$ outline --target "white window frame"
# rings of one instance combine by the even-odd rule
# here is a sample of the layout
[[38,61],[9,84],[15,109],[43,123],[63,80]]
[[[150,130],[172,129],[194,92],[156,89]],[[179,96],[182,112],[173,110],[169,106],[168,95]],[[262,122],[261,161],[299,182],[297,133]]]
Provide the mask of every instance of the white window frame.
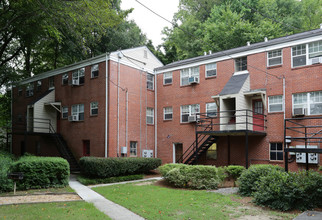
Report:
[[[302,108],[306,109],[305,114],[306,115],[322,115],[322,111],[318,113],[314,114],[311,113],[312,108],[313,110],[312,105],[313,105],[317,104],[322,106],[322,91],[316,91],[312,92],[302,93],[297,93],[292,95],[292,110],[294,114],[294,108]],[[298,103],[295,104],[295,96],[302,96],[301,99],[306,101]],[[318,95],[317,98],[311,96],[315,96],[316,94]],[[311,100],[314,99],[316,100]]]
[[[146,123],[150,125],[153,125],[154,123],[154,109],[149,107],[147,107],[146,112]],[[152,119],[152,122],[149,122],[149,119]]]
[[75,104],[77,105],[72,105],[71,110],[72,117],[73,115],[77,115],[78,119],[78,121],[84,121],[84,104]]
[[97,64],[95,64],[91,66],[91,78],[97,78],[99,75],[99,65]]
[[[311,59],[317,57],[322,57],[322,40],[318,41],[312,42],[308,44],[308,59]],[[317,55],[313,55],[312,54],[315,54]],[[312,55],[312,56],[311,58],[311,54]]]
[[[278,95],[274,96],[269,96],[268,99],[268,111],[269,113],[276,112],[283,112],[284,110],[283,99],[283,95]],[[281,105],[281,110],[271,110],[271,106],[277,106]],[[280,100],[277,99],[281,98],[280,99]]]
[[[270,67],[281,65],[283,64],[283,53],[282,49],[277,49],[279,50],[268,51],[267,54],[267,66]],[[271,65],[270,66],[270,61],[272,60],[279,59],[280,57],[280,63],[275,64]]]
[[[172,84],[173,80],[173,73],[171,72],[165,72],[167,73],[163,73],[163,85],[168,85]],[[168,80],[171,79],[171,82],[166,83],[166,80]]]
[[[180,106],[180,123],[189,123],[187,119],[187,121],[183,121],[182,119],[183,115],[191,116],[196,114],[199,113],[200,113],[200,104],[193,104],[191,105],[184,105]],[[187,111],[183,112],[183,108],[187,108]],[[198,109],[198,111],[195,110]]]
[[[294,68],[298,67],[305,66],[308,64],[308,58],[307,60],[308,52],[308,47],[307,45],[309,44],[301,44],[299,45],[293,46],[291,52],[291,59],[292,67]],[[305,64],[297,66],[294,66],[294,64],[293,59],[297,57],[301,57],[299,56],[305,56]],[[303,52],[303,48],[300,49],[299,47],[301,47],[304,46],[305,52],[304,54]],[[297,51],[294,51],[295,50]],[[299,52],[300,51],[302,52]]]
[[68,117],[68,107],[67,106],[63,106],[62,108],[62,112],[61,116],[62,114],[62,119],[67,119]]
[[[235,58],[235,72],[240,72],[247,71],[247,67],[248,63],[247,64],[248,59],[247,61],[247,56],[245,56],[241,57]],[[243,65],[243,59],[246,59],[246,67],[244,70],[243,67],[244,69]],[[242,67],[240,71],[239,69],[240,65],[240,62],[242,62],[241,68]]]
[[137,155],[137,142],[135,141],[130,141],[130,156],[132,157],[136,157]]
[[68,85],[68,77],[69,79],[68,73],[64,73],[62,76],[62,85]]
[[[171,107],[164,107],[163,110],[163,114],[164,112],[163,116],[163,120],[173,120],[173,108]],[[166,118],[166,115],[171,115],[171,118]]]
[[[200,79],[200,68],[199,66],[195,66],[195,67],[186,68],[181,70],[180,73],[180,86],[184,86],[189,85],[189,78],[194,76],[198,78],[199,81]],[[187,82],[185,85],[183,82],[183,81],[185,78]]]
[[[90,105],[90,115],[93,116],[97,116],[98,114],[98,102],[91,102]],[[93,113],[93,110],[97,110],[97,113]]]
[[147,89],[152,90],[154,90],[154,75],[149,73],[148,72],[146,77],[147,81]]
[[[209,63],[211,64],[206,64],[205,71],[205,78],[207,78],[216,77],[217,75],[217,63]],[[215,70],[215,74],[213,75],[208,76],[207,72],[210,71],[212,71]]]
[[[272,161],[282,161],[284,160],[284,156],[283,143],[281,142],[272,142],[270,143],[269,144],[269,160]],[[275,153],[276,154],[276,158],[275,160],[271,159],[271,153]],[[282,153],[282,159],[280,160],[277,159],[277,155],[278,153]],[[281,144],[282,148],[282,150],[277,150],[277,144]],[[272,148],[271,150],[272,144],[276,144],[276,150],[272,150]]]
[[85,67],[81,68],[77,70],[73,71],[72,75],[72,79],[74,80],[78,80],[79,84],[79,85],[83,85],[85,82],[85,68],[83,68]]
[[[214,102],[210,102],[212,103],[206,103],[206,113],[207,117],[217,117],[217,110],[218,112],[217,104]],[[209,116],[208,114],[209,112]],[[216,107],[213,107],[214,106]]]
[[34,95],[34,82],[32,82],[28,84],[26,88],[26,97],[30,97]]

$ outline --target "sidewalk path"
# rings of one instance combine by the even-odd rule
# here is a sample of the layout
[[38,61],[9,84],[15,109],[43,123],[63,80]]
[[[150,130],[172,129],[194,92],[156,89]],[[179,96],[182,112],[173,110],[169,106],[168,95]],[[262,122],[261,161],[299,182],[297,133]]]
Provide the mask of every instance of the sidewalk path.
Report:
[[70,187],[73,188],[80,197],[87,202],[92,203],[93,203],[95,207],[107,215],[111,218],[117,220],[141,220],[145,219],[136,214],[123,207],[108,200],[99,194],[87,187],[78,182],[75,177],[71,175],[69,183]]

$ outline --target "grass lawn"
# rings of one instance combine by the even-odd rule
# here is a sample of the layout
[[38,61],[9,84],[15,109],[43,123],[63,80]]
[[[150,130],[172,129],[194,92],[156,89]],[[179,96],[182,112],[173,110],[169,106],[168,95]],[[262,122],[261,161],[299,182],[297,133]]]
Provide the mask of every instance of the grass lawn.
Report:
[[66,219],[71,220],[76,219],[74,220],[91,219],[111,219],[103,213],[96,209],[93,204],[81,201],[77,202],[70,202],[48,203],[29,204],[13,205],[8,205],[0,206],[0,219],[28,220],[43,219]]
[[[22,191],[16,191],[16,195],[27,195],[36,194],[53,193],[67,193],[76,192],[73,189],[68,186],[67,187],[61,188],[56,188],[38,189],[34,189]],[[11,192],[1,193],[0,192],[0,196],[7,196],[14,195],[13,190]]]
[[93,188],[91,188],[108,199],[123,206],[147,219],[228,219],[237,218],[242,216],[255,215],[263,215],[271,217],[274,219],[292,219],[297,216],[295,215],[280,212],[266,211],[259,208],[254,208],[252,209],[244,206],[240,203],[232,200],[237,200],[241,198],[235,195],[225,196],[220,194],[203,191],[191,190],[171,189],[149,184],[135,183],[118,185]]

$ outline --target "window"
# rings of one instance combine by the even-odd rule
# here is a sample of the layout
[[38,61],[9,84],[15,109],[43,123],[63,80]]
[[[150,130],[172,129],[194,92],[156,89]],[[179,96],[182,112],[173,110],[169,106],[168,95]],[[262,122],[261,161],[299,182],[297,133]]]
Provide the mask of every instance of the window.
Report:
[[214,143],[208,148],[206,155],[207,159],[217,159],[217,145],[218,144]]
[[66,73],[62,75],[62,84],[64,85],[68,85],[68,73]]
[[199,65],[198,67],[194,67],[190,68],[182,69],[180,75],[180,80],[181,86],[189,85],[189,78],[192,77],[196,77],[198,80],[199,82]]
[[72,114],[73,116],[76,115],[78,119],[78,121],[83,121],[84,119],[84,104],[76,104],[78,105],[73,105],[72,108]]
[[216,76],[217,74],[217,64],[215,63],[210,63],[212,64],[207,64],[206,67],[206,78],[209,77]]
[[173,116],[173,111],[172,107],[165,107],[164,109],[163,107],[164,113],[164,120],[172,120]]
[[283,160],[283,147],[282,143],[270,143],[270,160]]
[[300,45],[299,45],[292,47],[292,61],[293,67],[303,66],[306,65],[306,45],[304,44]]
[[271,112],[279,112],[283,111],[283,97],[282,95],[278,95],[276,96],[272,96],[268,97],[268,111]]
[[85,68],[80,68],[80,69],[73,71],[72,76],[73,82],[74,80],[78,82],[78,83],[75,84],[81,85],[84,84],[85,76]]
[[200,106],[199,104],[195,104],[193,105],[187,105],[181,106],[181,123],[189,122],[188,121],[188,117],[192,115],[195,115],[196,113],[200,113]]
[[305,115],[321,115],[322,113],[322,91],[316,91],[318,92],[301,93],[297,94],[293,94],[293,111],[294,113],[294,109],[303,108],[304,110]]
[[91,102],[90,105],[90,112],[91,116],[99,115],[98,114],[98,102]]
[[91,78],[93,78],[98,77],[99,73],[99,66],[100,65],[96,64],[92,66],[91,69]]
[[281,50],[276,50],[268,52],[268,59],[267,57],[268,61],[267,62],[269,67],[272,66],[281,65],[282,63],[282,50],[280,49]]
[[147,108],[146,113],[146,118],[147,124],[154,124],[154,109],[152,108]]
[[216,117],[217,115],[217,107],[216,103],[206,103],[206,111],[207,117]]
[[235,72],[237,72],[247,70],[247,57],[239,57],[241,58],[236,58],[235,61]]
[[38,80],[36,86],[37,84],[37,92],[40,92],[41,90],[42,85],[42,81],[40,80]]
[[54,77],[50,77],[49,80],[49,89],[53,89],[55,85],[54,84]]
[[151,74],[147,74],[147,88],[151,90],[155,89],[154,88],[154,76]]
[[168,73],[164,73],[163,76],[163,84],[165,85],[172,84],[172,72],[166,72]]
[[66,107],[62,107],[62,119],[67,119],[68,117],[68,107],[64,106]]
[[23,87],[18,87],[18,96],[22,96],[23,89],[21,88]]
[[135,141],[130,141],[130,156],[137,156],[137,142]]
[[29,83],[26,88],[26,97],[28,97],[33,96],[34,92],[34,83]]
[[309,43],[309,59],[317,57],[322,57],[322,41],[316,41],[318,42]]

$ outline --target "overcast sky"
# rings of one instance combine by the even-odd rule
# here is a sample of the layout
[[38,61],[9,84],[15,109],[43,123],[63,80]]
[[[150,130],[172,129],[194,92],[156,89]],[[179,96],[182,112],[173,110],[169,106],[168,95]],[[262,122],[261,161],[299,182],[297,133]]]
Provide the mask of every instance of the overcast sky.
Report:
[[[127,9],[134,8],[133,12],[129,16],[129,20],[134,20],[136,23],[147,36],[147,38],[152,40],[154,47],[162,43],[162,37],[161,33],[162,29],[166,26],[171,27],[171,24],[149,11],[141,5],[134,0],[122,0],[121,5],[121,9]],[[159,14],[170,21],[172,20],[174,13],[178,11],[179,0],[137,0],[155,12]]]

